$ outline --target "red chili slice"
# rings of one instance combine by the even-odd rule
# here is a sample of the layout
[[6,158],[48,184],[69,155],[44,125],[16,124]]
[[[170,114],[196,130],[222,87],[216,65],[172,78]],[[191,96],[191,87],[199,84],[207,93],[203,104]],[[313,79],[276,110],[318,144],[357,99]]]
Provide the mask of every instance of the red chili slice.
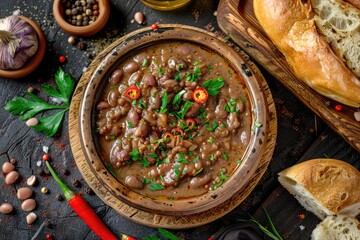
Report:
[[139,98],[141,94],[140,89],[136,86],[131,86],[125,90],[124,95],[131,100],[135,100]]
[[196,121],[192,118],[186,118],[185,121],[186,124],[189,129],[192,130],[196,125]]
[[164,133],[164,134],[162,138],[164,141],[165,142],[170,142],[174,137],[174,135],[172,133],[168,132]]
[[193,100],[198,103],[204,103],[208,98],[208,93],[206,89],[202,87],[198,87],[200,88],[196,88],[193,93]]
[[174,136],[175,136],[179,135],[184,136],[185,134],[183,130],[181,128],[177,127],[177,128],[172,129],[172,132]]

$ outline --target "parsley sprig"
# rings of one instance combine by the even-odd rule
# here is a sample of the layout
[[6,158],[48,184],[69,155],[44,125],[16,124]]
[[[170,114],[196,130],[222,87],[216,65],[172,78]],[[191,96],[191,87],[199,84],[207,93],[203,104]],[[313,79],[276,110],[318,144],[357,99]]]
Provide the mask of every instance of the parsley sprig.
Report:
[[27,93],[27,96],[29,99],[21,97],[16,97],[8,102],[4,107],[4,109],[15,115],[19,115],[21,120],[27,120],[33,117],[42,112],[53,110],[61,110],[52,115],[47,116],[38,118],[39,123],[35,126],[32,126],[32,128],[43,133],[48,136],[52,136],[56,134],[60,128],[61,124],[66,112],[70,109],[70,102],[73,91],[75,87],[75,83],[68,74],[66,74],[60,67],[55,76],[55,81],[57,88],[50,85],[42,85],[43,91],[48,94],[48,95],[57,99],[61,102],[61,105],[55,105],[47,102],[43,100],[35,95],[31,93]]

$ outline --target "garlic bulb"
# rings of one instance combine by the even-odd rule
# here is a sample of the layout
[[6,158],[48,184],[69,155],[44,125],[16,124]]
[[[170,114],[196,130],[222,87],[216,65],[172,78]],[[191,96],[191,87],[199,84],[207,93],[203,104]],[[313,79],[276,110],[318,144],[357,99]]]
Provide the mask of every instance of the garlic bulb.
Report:
[[6,18],[0,20],[0,69],[10,70],[14,69],[18,69],[22,67],[26,62],[30,58],[35,54],[38,48],[38,42],[37,35],[35,31],[29,23],[17,16],[12,15]]

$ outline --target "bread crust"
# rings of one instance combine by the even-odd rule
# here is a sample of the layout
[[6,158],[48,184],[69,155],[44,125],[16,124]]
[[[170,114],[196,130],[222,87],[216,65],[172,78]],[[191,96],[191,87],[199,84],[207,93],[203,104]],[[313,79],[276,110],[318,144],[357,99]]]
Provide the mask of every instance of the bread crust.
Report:
[[268,36],[285,57],[289,65],[292,69],[295,75],[313,89],[319,93],[330,98],[347,105],[356,107],[360,107],[360,81],[335,54],[325,39],[317,32],[314,20],[314,14],[309,0],[253,0],[255,14],[260,24]]
[[286,169],[279,173],[279,177],[288,178],[296,182],[301,185],[311,193],[314,198],[318,200],[321,204],[335,214],[338,214],[345,210],[346,213],[346,208],[351,208],[355,216],[360,213],[358,207],[354,210],[354,206],[359,206],[360,200],[360,173],[356,168],[345,162],[334,159],[315,159],[306,161]]

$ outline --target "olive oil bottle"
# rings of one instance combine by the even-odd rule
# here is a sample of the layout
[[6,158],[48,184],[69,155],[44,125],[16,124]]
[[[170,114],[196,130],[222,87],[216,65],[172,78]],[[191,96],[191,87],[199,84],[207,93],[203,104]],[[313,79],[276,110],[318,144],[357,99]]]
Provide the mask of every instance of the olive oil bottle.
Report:
[[154,9],[162,11],[169,11],[181,8],[185,6],[191,2],[193,0],[141,0],[144,4]]

